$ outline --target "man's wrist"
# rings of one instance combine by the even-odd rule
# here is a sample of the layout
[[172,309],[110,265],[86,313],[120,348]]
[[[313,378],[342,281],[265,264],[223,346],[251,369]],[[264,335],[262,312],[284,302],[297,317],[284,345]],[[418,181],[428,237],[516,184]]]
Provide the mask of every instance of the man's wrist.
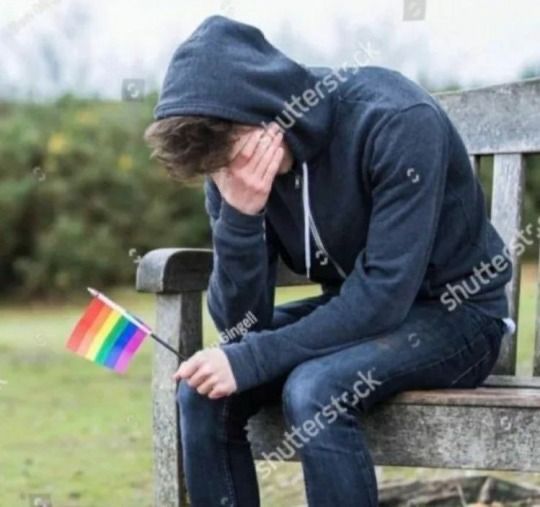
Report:
[[237,386],[237,393],[253,387],[259,384],[258,373],[253,354],[248,343],[242,341],[237,343],[230,343],[225,346],[220,347],[227,357]]
[[260,230],[262,229],[265,216],[265,208],[258,213],[252,214],[245,213],[239,210],[230,204],[223,198],[221,205],[221,210],[220,214],[221,220],[234,227],[246,229]]

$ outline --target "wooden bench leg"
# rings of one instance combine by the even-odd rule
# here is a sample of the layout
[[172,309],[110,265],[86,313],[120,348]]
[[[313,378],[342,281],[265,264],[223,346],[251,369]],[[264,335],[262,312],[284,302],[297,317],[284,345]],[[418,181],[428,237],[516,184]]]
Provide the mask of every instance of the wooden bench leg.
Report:
[[[154,505],[162,507],[184,507],[189,505],[185,485],[182,458],[179,417],[176,399],[177,384],[170,377],[178,369],[178,359],[168,350],[155,342],[152,385],[153,413],[154,482]],[[157,296],[157,306],[156,333],[187,357],[202,347],[202,322],[201,291],[178,294]]]

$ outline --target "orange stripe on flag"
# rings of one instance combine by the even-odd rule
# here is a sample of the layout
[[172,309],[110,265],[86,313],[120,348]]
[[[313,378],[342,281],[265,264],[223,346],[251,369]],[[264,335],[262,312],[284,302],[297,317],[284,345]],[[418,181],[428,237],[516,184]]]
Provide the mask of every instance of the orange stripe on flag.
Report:
[[86,358],[95,361],[96,357],[104,343],[107,338],[118,321],[122,319],[122,315],[117,311],[113,310],[108,316],[101,327],[94,337],[91,345],[85,355]]
[[76,352],[81,355],[86,355],[86,354],[95,338],[101,327],[107,319],[109,315],[113,310],[110,306],[103,305],[99,312],[90,326],[87,331]]
[[67,344],[67,348],[77,351],[87,331],[90,327],[101,309],[104,307],[104,303],[98,298],[94,297],[89,304],[85,312],[76,325],[71,335]]

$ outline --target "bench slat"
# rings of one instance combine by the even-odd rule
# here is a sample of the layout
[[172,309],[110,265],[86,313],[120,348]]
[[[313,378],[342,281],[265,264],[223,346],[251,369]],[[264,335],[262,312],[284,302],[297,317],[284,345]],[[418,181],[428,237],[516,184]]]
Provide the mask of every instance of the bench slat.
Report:
[[[148,252],[141,260],[137,269],[136,284],[137,291],[161,294],[174,294],[186,291],[206,291],[213,264],[213,250],[206,248],[160,248]],[[305,276],[294,273],[279,259],[276,286],[309,285],[314,285],[314,283],[306,279]]]
[[414,390],[406,391],[395,396],[389,403],[413,405],[435,405],[439,406],[452,405],[461,405],[509,407],[532,408],[540,409],[540,389],[528,388],[488,387],[479,387],[475,389],[418,390]]
[[[178,367],[178,359],[168,350],[158,344],[154,344],[154,357],[152,383],[153,413],[154,479],[154,505],[176,507],[187,505],[187,498],[183,479],[184,473],[182,468],[181,453],[180,424],[176,401],[176,383],[170,378]],[[200,292],[193,292],[180,295],[157,295],[157,319],[156,334],[184,355],[190,355],[202,347],[202,305]]]
[[[487,470],[517,470],[527,472],[540,472],[540,410],[526,407],[461,405],[403,404],[387,402],[374,405],[369,412],[359,417],[359,423],[364,433],[369,450],[376,465]],[[275,462],[268,460],[288,461],[297,460],[297,455],[291,455],[290,449],[295,450],[294,446],[286,444],[282,414],[279,406],[266,407],[249,421],[249,434],[254,456],[258,459],[266,459],[265,468],[272,467]],[[306,439],[306,431],[302,431],[302,436]]]
[[469,153],[490,155],[501,153],[531,153],[540,152],[540,89],[540,78],[532,79],[469,90],[440,93],[434,95],[446,111],[462,137]]
[[507,375],[497,375],[489,375],[485,380],[482,385],[492,387],[512,387],[535,388],[540,389],[540,378],[534,377],[519,376]]
[[[513,242],[517,240],[521,225],[521,214],[524,183],[524,158],[522,154],[499,154],[494,157],[493,193],[491,215],[491,220],[510,251],[510,256],[514,269],[513,277],[506,287],[507,294],[509,301],[509,314],[518,325],[519,294],[521,259],[517,254],[516,248],[511,248]],[[512,335],[506,335],[502,343],[501,351],[494,372],[500,374],[511,374],[516,372],[517,331]]]

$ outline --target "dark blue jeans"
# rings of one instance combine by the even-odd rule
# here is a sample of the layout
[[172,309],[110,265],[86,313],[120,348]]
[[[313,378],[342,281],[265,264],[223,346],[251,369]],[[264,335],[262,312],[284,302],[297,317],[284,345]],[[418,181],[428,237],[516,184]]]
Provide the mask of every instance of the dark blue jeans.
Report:
[[[301,459],[308,502],[310,507],[375,507],[378,503],[375,470],[357,416],[375,404],[403,390],[442,388],[475,388],[488,376],[497,358],[505,325],[501,320],[485,316],[466,303],[450,313],[439,301],[415,302],[405,321],[396,329],[383,335],[360,337],[357,343],[341,351],[301,363],[286,376],[238,394],[214,401],[200,395],[184,381],[179,384],[178,399],[181,420],[183,459],[189,496],[194,507],[255,507],[260,504],[255,465],[246,436],[246,422],[264,405],[281,401],[287,427],[279,448],[271,453],[274,458],[286,458],[296,450]],[[276,307],[272,326],[276,328],[299,319],[327,299],[324,294]],[[257,466],[261,473],[273,473],[270,462],[260,461]]]

